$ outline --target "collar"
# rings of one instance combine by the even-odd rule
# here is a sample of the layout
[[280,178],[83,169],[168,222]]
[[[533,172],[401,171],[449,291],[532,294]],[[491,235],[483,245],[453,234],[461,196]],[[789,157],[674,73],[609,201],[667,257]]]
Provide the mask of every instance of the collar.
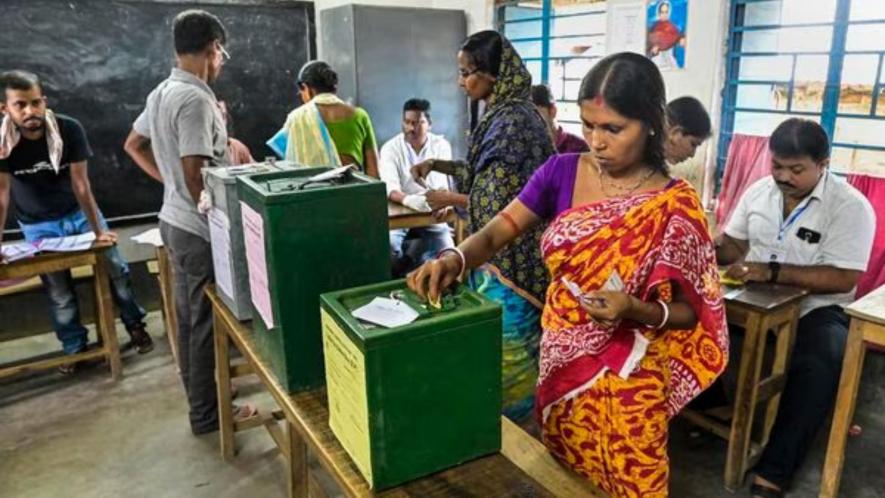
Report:
[[830,174],[828,169],[826,169],[817,184],[808,197],[822,201],[824,196],[828,180]]
[[406,141],[404,132],[400,132],[400,137],[403,145],[410,154],[420,156],[430,147],[432,142],[434,138],[433,134],[429,132],[425,141],[420,150],[417,153],[412,146]]
[[193,85],[201,89],[214,99],[215,99],[215,95],[213,91],[206,82],[197,77],[193,74],[177,67],[174,67],[171,71],[169,79],[172,80]]

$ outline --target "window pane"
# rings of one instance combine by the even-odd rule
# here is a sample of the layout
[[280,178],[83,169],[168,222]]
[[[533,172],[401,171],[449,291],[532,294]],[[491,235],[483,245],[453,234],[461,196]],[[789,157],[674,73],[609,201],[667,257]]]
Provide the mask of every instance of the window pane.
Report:
[[542,65],[540,61],[529,61],[525,63],[527,70],[531,73],[532,77],[532,84],[538,84],[542,81],[541,78],[541,73]]
[[[603,12],[602,14],[592,14],[560,18],[553,18],[552,23],[551,35],[555,36],[592,34],[595,33],[605,33],[606,29],[606,16]],[[558,10],[554,15],[563,13]]]
[[821,112],[829,60],[829,56],[806,55],[797,57],[796,68],[794,78],[794,85],[792,109],[798,111]]
[[742,52],[829,52],[831,48],[832,27],[826,26],[824,27],[808,27],[771,29],[745,32],[743,35]]
[[550,45],[550,53],[551,57],[564,57],[580,55],[580,56],[605,55],[605,35],[593,36],[571,38],[559,39],[552,39]]
[[577,122],[570,122],[566,121],[558,120],[558,122],[563,129],[568,132],[576,135],[582,138],[582,125]]
[[836,0],[775,0],[766,2],[750,3],[745,6],[744,26],[779,24],[791,24],[825,22],[833,22],[835,15]]
[[513,45],[518,54],[523,58],[528,58],[541,57],[542,53],[541,45],[542,47],[541,41],[530,41],[528,42],[514,42]]
[[568,121],[580,123],[580,107],[576,102],[559,101],[563,99],[557,99],[557,120],[561,122],[564,121]]
[[833,147],[831,155],[831,170],[846,173],[869,174],[877,176],[885,176],[885,152],[879,151],[849,148]]
[[509,23],[505,24],[505,35],[508,39],[512,39],[534,37],[538,37],[542,36],[542,21],[527,21],[529,22]]
[[594,58],[590,59],[584,58],[578,59],[558,60],[557,64],[563,68],[563,73],[564,77],[578,79],[582,79],[589,71],[601,58]]
[[767,85],[763,84],[755,85],[739,85],[737,92],[737,96],[736,103],[738,108],[744,108],[774,110],[787,110],[787,100],[788,86],[784,84]]
[[505,7],[505,21],[524,19],[538,17],[542,16],[542,10],[538,7],[526,7],[513,5]]
[[876,71],[878,67],[879,55],[846,55],[843,62],[838,109],[838,113],[848,113],[869,114],[871,109],[873,85],[876,79]]
[[[846,51],[881,50],[885,49],[885,23],[878,24],[849,25],[847,34],[846,47]],[[881,8],[885,12],[885,5]]]
[[792,56],[745,56],[740,59],[740,66],[738,79],[748,81],[789,81],[792,64]]
[[878,98],[877,108],[876,115],[885,117],[885,88],[880,88],[880,92]]
[[885,20],[885,9],[882,0],[852,0],[850,7],[850,21],[871,20]]
[[836,119],[836,125],[834,142],[849,144],[880,146],[885,146],[885,120],[854,118],[845,118],[841,117]]
[[796,116],[784,114],[755,113],[747,112],[736,112],[735,117],[734,132],[753,135],[769,136],[779,124],[791,117],[800,117],[804,119],[810,119],[819,123],[819,116]]

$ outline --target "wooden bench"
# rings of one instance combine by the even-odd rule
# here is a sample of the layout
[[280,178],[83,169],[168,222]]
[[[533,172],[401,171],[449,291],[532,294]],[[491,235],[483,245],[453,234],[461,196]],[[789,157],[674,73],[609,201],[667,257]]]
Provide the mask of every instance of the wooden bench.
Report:
[[835,498],[838,493],[844,459],[847,435],[853,416],[867,347],[885,347],[885,286],[882,286],[846,307],[845,311],[851,318],[836,401],[822,476],[820,498]]
[[72,355],[54,354],[47,358],[37,358],[0,366],[0,378],[28,372],[55,368],[63,364],[103,357],[107,360],[113,379],[118,381],[122,375],[122,366],[116,332],[113,301],[111,296],[109,276],[105,252],[113,244],[97,243],[89,250],[76,252],[56,253],[48,253],[6,264],[0,265],[0,280],[27,279],[46,273],[69,270],[86,266],[90,268],[94,276],[93,280],[96,306],[96,327],[100,340],[99,348]]
[[[327,496],[307,467],[308,447],[320,464],[336,482],[347,497],[418,497],[427,498],[449,496],[504,497],[602,497],[606,495],[556,463],[539,442],[508,421],[502,418],[503,453],[481,458],[395,488],[376,493],[369,486],[330,429],[325,388],[289,395],[281,386],[262,359],[256,354],[250,331],[245,324],[237,321],[212,287],[206,290],[213,307],[221,455],[226,460],[232,459],[235,453],[234,433],[258,427],[265,427],[279,448],[287,464],[286,469],[289,496],[301,498]],[[243,423],[233,422],[230,385],[231,378],[255,373],[277,403],[279,410]],[[247,364],[231,366],[229,352],[231,341],[240,351]]]
[[[733,491],[740,487],[747,471],[758,459],[767,442],[776,417],[781,393],[786,383],[786,374],[795,339],[801,300],[808,292],[797,288],[773,284],[750,284],[745,287],[726,290],[725,295],[727,322],[745,329],[739,364],[734,406],[724,410],[714,410],[702,413],[688,408],[682,412],[686,419],[728,441],[727,457],[724,475],[725,487]],[[771,374],[762,378],[763,360],[770,331],[777,338]],[[751,439],[756,409],[760,403],[767,403],[760,437],[755,441]],[[730,424],[723,423],[730,419]]]

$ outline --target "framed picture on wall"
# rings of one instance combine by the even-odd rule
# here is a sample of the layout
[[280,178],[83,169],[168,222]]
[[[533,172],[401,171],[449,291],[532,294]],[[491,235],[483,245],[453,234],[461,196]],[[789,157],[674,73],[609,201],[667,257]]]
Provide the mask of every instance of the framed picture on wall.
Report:
[[649,0],[647,10],[646,55],[656,63],[661,70],[675,70],[685,68],[686,37],[688,6],[688,0]]

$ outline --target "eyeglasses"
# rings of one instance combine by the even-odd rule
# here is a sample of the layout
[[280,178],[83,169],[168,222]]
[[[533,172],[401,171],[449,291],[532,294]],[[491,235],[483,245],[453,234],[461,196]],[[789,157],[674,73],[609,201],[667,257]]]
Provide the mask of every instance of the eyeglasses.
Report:
[[224,46],[219,43],[219,48],[224,60],[229,60],[231,57],[224,47]]
[[476,73],[480,71],[480,69],[476,68],[471,70],[459,69],[459,77],[463,79],[467,78],[471,75]]

